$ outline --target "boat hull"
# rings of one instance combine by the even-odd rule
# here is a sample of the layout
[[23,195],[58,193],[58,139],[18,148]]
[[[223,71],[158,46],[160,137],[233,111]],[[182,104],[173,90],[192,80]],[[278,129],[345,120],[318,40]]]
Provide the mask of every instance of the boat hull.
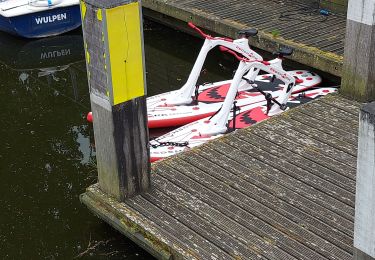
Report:
[[[240,111],[237,112],[235,117],[233,117],[233,113],[230,114],[226,125],[228,131],[223,133],[212,135],[202,133],[201,130],[206,128],[205,125],[210,123],[210,118],[205,118],[180,127],[166,134],[156,138],[150,141],[150,161],[152,162],[172,156],[188,150],[220,137],[227,133],[228,133],[237,129],[242,129],[253,125],[269,118],[270,116],[266,114],[266,100],[246,107],[242,107]],[[304,104],[325,95],[336,92],[338,88],[332,88],[326,87],[307,90],[301,93],[294,94],[288,99],[287,107],[292,108]]]
[[[164,93],[147,98],[148,118],[148,128],[159,128],[172,127],[184,125],[200,119],[214,115],[221,107],[232,81],[228,80],[210,84],[206,84],[199,87],[200,92],[197,98],[197,102],[194,104],[173,106],[164,104],[169,97],[174,95],[175,91]],[[288,71],[293,76],[302,81],[293,88],[293,93],[295,93],[315,87],[323,81],[320,76],[311,72],[303,70]],[[242,84],[243,91],[239,91],[236,98],[237,104],[240,107],[265,101],[264,96],[258,91],[251,88],[245,81]],[[256,79],[257,85],[263,90],[272,93],[273,97],[277,97],[283,92],[279,87],[284,83],[277,79],[271,83],[272,75],[268,74],[264,75],[259,75]]]
[[34,13],[11,17],[0,16],[0,30],[19,36],[27,38],[39,38],[61,34],[78,28],[81,24],[80,5],[74,5],[72,6],[62,7],[56,8]]

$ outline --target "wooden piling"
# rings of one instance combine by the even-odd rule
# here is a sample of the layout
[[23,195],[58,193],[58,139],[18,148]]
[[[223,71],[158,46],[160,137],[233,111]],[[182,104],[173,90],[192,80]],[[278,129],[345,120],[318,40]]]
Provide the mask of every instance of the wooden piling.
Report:
[[358,161],[357,172],[356,195],[355,215],[354,252],[355,260],[375,260],[375,220],[374,216],[375,212],[375,135],[375,102],[371,103],[366,105],[361,109],[359,130]]
[[145,72],[141,6],[140,1],[118,0],[83,0],[81,4],[81,8],[86,56],[88,77],[93,118],[99,185],[104,192],[120,201],[147,190],[150,185],[150,172],[146,101]]
[[366,102],[375,100],[375,69],[375,52],[374,54],[375,46],[374,38],[375,26],[375,0],[362,1],[354,0],[350,0],[348,5],[347,26],[345,50],[342,80],[342,94],[348,97],[353,98],[359,101]]

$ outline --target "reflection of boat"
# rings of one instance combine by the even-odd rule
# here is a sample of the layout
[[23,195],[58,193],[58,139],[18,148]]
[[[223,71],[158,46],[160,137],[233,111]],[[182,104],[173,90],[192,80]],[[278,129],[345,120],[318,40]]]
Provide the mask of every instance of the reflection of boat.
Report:
[[15,70],[26,70],[43,69],[67,65],[75,62],[84,60],[83,39],[81,34],[69,34],[34,40],[30,40],[14,37],[4,33],[0,33],[0,49],[5,51],[0,51],[0,61]]
[[81,25],[81,20],[79,2],[78,0],[0,0],[0,30],[19,36],[30,38],[37,38],[61,34],[75,29]]
[[[81,62],[85,60],[82,35],[78,34],[68,34],[40,39],[30,40],[19,38],[4,33],[0,33],[0,49],[5,50],[0,52],[0,63],[4,64],[12,70],[17,72],[19,76],[19,80],[23,83],[27,83],[30,77],[35,79],[46,78],[49,87],[54,80],[56,82],[60,80],[58,73],[67,71],[73,87],[74,99],[77,99],[77,80],[76,71],[71,67],[76,63]],[[42,84],[44,82],[38,81]]]

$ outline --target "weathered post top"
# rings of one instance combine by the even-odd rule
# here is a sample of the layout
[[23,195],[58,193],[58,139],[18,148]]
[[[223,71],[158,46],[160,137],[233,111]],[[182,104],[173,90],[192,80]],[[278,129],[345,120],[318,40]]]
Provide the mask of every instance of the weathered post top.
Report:
[[356,195],[355,214],[354,253],[354,260],[375,260],[375,102],[366,105],[361,109],[359,131],[358,159],[357,174]]
[[375,27],[375,0],[349,0],[347,16],[347,27],[345,48],[343,72],[342,73],[342,94],[348,97],[353,98],[359,101],[366,102],[375,100]]
[[142,192],[148,189],[150,184],[150,165],[149,160],[145,76],[145,70],[141,6],[140,1],[112,0],[83,0],[81,4],[82,24],[85,44],[87,68],[93,119],[99,184],[101,189],[108,194],[122,201],[126,198]]

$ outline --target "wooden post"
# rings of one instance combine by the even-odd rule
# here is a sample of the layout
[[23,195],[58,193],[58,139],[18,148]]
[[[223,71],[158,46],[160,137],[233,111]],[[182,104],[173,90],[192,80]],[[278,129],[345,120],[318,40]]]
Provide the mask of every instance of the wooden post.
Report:
[[375,100],[375,40],[375,0],[349,0],[347,16],[347,27],[344,60],[341,93],[346,96],[362,102],[366,102]]
[[81,8],[89,86],[94,128],[99,185],[103,191],[121,201],[127,198],[146,191],[150,185],[150,172],[146,102],[145,71],[141,6],[140,1],[134,0],[83,0],[81,4]]
[[357,174],[356,193],[355,216],[354,251],[354,260],[375,260],[375,102],[371,103],[366,105],[361,110],[360,116],[359,135],[358,158]]

